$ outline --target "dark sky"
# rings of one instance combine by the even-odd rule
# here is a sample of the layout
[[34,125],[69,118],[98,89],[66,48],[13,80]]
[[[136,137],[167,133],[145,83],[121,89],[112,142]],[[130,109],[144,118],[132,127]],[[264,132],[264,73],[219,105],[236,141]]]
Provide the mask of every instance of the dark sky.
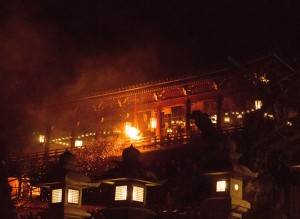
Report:
[[299,26],[300,9],[298,0],[282,0],[266,1],[262,0],[242,1],[235,1],[229,0],[223,1],[205,0],[185,1],[115,0],[57,1],[53,0],[19,1],[12,0],[0,3],[0,65],[1,115],[6,115],[7,109],[22,110],[43,103],[48,100],[63,96],[77,96],[95,91],[128,85],[170,76],[197,72],[207,68],[220,66],[228,62],[227,57],[232,56],[239,60],[257,57],[275,51],[289,58],[299,57]]
[[161,1],[148,0],[122,1],[115,0],[103,1],[99,0],[91,1],[62,1],[45,0],[41,1],[9,1],[1,4],[1,40],[0,44],[1,52],[1,74],[3,78],[1,86],[5,95],[7,91],[17,99],[27,95],[36,100],[61,87],[71,91],[97,90],[137,83],[147,80],[174,75],[196,72],[208,66],[216,66],[224,63],[229,55],[240,59],[262,55],[275,51],[291,56],[298,55],[300,35],[297,14],[300,18],[300,8],[297,0],[255,1]]

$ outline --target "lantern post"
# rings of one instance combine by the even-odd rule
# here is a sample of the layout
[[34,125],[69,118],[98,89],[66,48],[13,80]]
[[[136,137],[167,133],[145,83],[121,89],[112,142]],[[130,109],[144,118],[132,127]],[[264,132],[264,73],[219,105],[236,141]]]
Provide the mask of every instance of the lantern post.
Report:
[[203,202],[203,206],[206,211],[209,215],[214,215],[214,217],[218,218],[241,219],[246,212],[251,208],[251,204],[247,201],[243,199],[243,183],[244,179],[249,178],[255,177],[253,173],[245,171],[245,169],[236,168],[226,171],[220,171],[208,172],[203,175],[209,177],[211,184],[211,195]]
[[112,185],[113,189],[113,197],[111,206],[103,210],[104,214],[107,219],[144,219],[153,218],[155,212],[150,209],[146,208],[147,192],[147,188],[150,186],[156,186],[160,185],[155,174],[154,173],[143,168],[139,160],[140,155],[140,151],[131,145],[131,146],[125,149],[122,154],[123,160],[118,167],[107,171],[101,178],[101,182]]
[[87,188],[98,187],[100,184],[100,182],[93,182],[90,177],[86,175],[79,172],[79,168],[75,166],[75,157],[70,151],[65,151],[59,158],[59,164],[45,175],[37,184],[40,187],[48,188],[50,192],[49,208],[43,212],[43,218],[50,219],[72,219],[76,218],[81,219],[86,218],[92,216],[87,212],[86,212],[81,209],[82,199],[82,190]]

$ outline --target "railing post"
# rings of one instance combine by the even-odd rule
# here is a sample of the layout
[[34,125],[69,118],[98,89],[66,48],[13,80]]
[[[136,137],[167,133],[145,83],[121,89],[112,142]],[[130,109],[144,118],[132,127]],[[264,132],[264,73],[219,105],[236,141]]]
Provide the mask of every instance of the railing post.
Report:
[[55,161],[57,161],[58,156],[58,152],[56,148],[55,151],[55,156],[54,154],[55,158]]

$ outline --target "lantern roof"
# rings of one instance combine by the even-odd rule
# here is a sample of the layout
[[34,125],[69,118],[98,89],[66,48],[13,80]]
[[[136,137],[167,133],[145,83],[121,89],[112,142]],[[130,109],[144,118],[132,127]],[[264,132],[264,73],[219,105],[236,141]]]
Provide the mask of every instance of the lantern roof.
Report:
[[247,167],[241,164],[237,163],[232,166],[232,167],[225,169],[217,169],[209,171],[204,172],[201,174],[208,176],[226,175],[237,176],[237,177],[246,178],[255,178],[258,176],[258,172],[254,172]]
[[75,165],[76,157],[72,153],[67,150],[59,157],[59,163],[56,165],[42,177],[43,178],[35,183],[36,184],[42,187],[48,187],[52,185],[67,183],[65,184],[75,185],[84,188],[94,187],[98,187],[99,186],[101,182],[92,180],[90,177],[80,172],[80,168]]
[[101,177],[99,179],[101,182],[106,183],[113,184],[118,181],[134,181],[142,183],[148,186],[156,186],[161,184],[158,179],[155,173],[143,167],[142,163],[140,161],[140,151],[137,149],[132,145],[131,146],[125,149],[124,150],[122,154],[123,161],[118,163],[118,166],[109,170]]
[[139,162],[140,156],[140,151],[134,147],[133,147],[132,143],[131,146],[123,150],[122,154],[123,162],[124,162],[130,165],[131,164],[138,162]]

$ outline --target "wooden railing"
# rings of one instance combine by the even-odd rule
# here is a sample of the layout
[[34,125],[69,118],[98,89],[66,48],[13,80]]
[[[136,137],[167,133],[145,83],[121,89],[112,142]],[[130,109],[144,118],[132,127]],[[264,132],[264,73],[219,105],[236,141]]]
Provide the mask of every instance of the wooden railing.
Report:
[[[115,141],[105,142],[99,142],[99,145],[94,144],[93,149],[97,151],[97,148],[100,152],[107,144],[114,144],[118,145],[120,151],[121,151],[132,144],[137,148],[142,151],[151,150],[156,150],[162,147],[167,146],[187,144],[189,137],[185,135],[178,136],[167,136],[159,138],[155,136],[153,137],[144,137],[138,140],[133,141],[128,139],[123,140],[120,142]],[[17,155],[10,157],[11,162],[29,159],[51,159],[56,158],[67,150],[72,151],[70,152],[75,152],[79,150],[84,150],[90,148],[87,146],[80,147],[67,147],[46,151],[42,151],[34,153],[28,153]]]
[[[93,150],[97,150],[101,151],[107,144],[114,144],[118,145],[120,152],[124,149],[132,144],[140,150],[142,151],[153,150],[157,150],[168,147],[177,146],[188,144],[191,136],[183,135],[178,135],[174,136],[172,135],[159,137],[155,136],[151,137],[144,137],[138,140],[133,141],[129,139],[125,139],[121,141],[108,141],[110,142],[103,141],[99,142],[99,145],[93,147]],[[74,152],[78,150],[85,150],[88,146],[83,146],[81,147],[67,147],[46,151],[42,151],[34,153],[28,153],[17,155],[10,157],[10,161],[14,162],[14,161],[30,159],[56,159],[63,153],[67,150]],[[230,127],[227,127],[219,131],[225,134],[236,132],[241,130],[243,128],[240,126],[234,126]]]

